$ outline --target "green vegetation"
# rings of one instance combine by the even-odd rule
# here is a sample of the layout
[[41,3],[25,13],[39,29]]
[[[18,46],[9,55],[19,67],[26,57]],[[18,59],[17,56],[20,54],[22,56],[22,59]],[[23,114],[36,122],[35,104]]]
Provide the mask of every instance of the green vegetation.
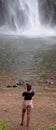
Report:
[[45,128],[41,130],[56,130],[56,126],[49,128]]
[[0,121],[0,130],[9,130],[9,125],[7,121]]
[[[0,121],[0,130],[10,130],[9,125],[10,124],[6,121]],[[41,129],[44,130],[56,130],[56,124],[54,127],[47,128]]]

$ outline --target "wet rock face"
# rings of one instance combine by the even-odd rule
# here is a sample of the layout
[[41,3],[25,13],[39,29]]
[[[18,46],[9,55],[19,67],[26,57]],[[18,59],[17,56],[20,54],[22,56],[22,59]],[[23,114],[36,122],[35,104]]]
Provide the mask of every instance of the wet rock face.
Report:
[[28,20],[28,18],[26,10],[28,10],[28,8],[27,4],[25,4],[25,8],[23,10],[22,7],[20,5],[20,0],[0,0],[0,26],[2,26],[6,24],[11,28],[16,29],[16,23],[19,27],[23,27],[27,25],[26,24]]
[[9,23],[9,12],[8,5],[8,3],[9,5],[8,0],[0,0],[0,26],[2,26],[6,23]]
[[[3,7],[4,9],[3,4],[2,0],[0,0],[0,25],[4,24],[3,23],[4,14]],[[3,18],[2,19],[2,17],[3,17]]]
[[40,16],[39,14],[40,17],[40,20],[41,22],[46,24],[55,25],[56,23],[56,0],[38,0],[38,3],[39,7],[38,5],[39,11]]

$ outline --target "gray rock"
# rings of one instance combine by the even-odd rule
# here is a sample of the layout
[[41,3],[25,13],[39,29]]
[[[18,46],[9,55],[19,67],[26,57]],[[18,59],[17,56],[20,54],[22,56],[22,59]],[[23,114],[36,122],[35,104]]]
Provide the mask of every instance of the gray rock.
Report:
[[46,81],[47,84],[52,85],[55,83],[51,81]]

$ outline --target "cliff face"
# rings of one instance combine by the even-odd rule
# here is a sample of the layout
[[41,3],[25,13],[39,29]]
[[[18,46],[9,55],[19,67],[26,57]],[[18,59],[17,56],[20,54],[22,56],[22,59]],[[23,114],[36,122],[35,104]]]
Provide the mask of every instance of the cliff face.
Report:
[[39,7],[40,20],[42,23],[47,24],[47,23],[53,25],[55,25],[56,23],[56,0],[38,0],[38,6],[39,4],[38,9]]
[[0,0],[0,26],[1,26],[6,23],[8,15],[8,10],[7,7],[8,9],[7,0],[2,1],[4,0]]

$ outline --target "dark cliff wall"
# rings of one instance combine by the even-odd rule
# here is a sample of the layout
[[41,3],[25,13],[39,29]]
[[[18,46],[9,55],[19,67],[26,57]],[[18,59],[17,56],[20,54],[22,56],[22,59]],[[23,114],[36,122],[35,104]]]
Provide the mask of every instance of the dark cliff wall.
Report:
[[8,15],[7,2],[7,0],[0,0],[0,26],[1,26],[6,23]]
[[38,0],[38,6],[39,4],[38,8],[39,7],[40,21],[45,24],[50,23],[48,24],[55,25],[56,23],[56,0]]

